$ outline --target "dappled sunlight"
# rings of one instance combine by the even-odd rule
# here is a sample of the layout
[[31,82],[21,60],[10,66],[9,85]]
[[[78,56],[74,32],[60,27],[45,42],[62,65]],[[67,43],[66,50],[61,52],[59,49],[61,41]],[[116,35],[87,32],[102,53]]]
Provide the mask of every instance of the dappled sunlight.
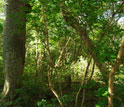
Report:
[[1,0],[0,3],[0,71],[5,71],[2,73],[0,73],[0,85],[2,93],[0,100],[0,107],[69,107],[124,107],[124,74],[124,59],[124,36],[124,0],[77,0],[48,0],[50,1],[42,0]]
[[[88,63],[86,58],[83,58],[81,55],[80,57],[77,61],[76,63],[72,63],[71,68],[72,80],[75,81],[79,81],[83,79],[86,68]],[[99,80],[97,76],[98,75],[100,75],[99,70],[96,66],[94,70],[95,72],[93,78],[93,79],[97,80],[98,79]],[[89,68],[89,71],[88,75],[90,75],[92,68],[92,63]],[[93,64],[93,59],[92,62]],[[79,80],[76,80],[77,79]]]

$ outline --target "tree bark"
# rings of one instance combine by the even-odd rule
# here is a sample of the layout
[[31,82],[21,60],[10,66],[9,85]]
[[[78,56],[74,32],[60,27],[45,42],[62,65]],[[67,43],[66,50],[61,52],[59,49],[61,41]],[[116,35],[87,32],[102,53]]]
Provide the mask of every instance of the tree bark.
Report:
[[12,100],[14,99],[15,93],[15,89],[19,87],[20,87],[21,77],[22,74],[24,70],[24,66],[25,52],[25,40],[26,26],[26,22],[25,5],[25,1],[23,0],[5,0],[5,20],[4,24],[3,39],[3,69],[5,80],[4,86],[2,94],[3,99]]

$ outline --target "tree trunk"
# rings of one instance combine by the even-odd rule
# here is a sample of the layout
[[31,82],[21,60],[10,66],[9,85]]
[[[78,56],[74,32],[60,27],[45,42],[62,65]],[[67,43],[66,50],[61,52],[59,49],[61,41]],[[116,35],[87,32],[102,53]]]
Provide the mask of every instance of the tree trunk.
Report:
[[6,100],[13,100],[15,95],[15,89],[19,87],[20,86],[21,76],[24,70],[24,66],[25,52],[25,40],[26,20],[25,15],[26,17],[25,10],[25,4],[24,0],[5,0],[5,20],[4,24],[3,41],[3,61],[4,59],[3,65],[3,69],[5,80],[4,86],[2,94],[2,97]]
[[108,89],[109,94],[108,99],[108,107],[113,107],[113,103],[114,93],[114,80],[115,74],[119,68],[120,65],[122,61],[122,59],[124,55],[124,35],[122,38],[120,49],[118,53],[118,55],[115,63],[112,68],[111,72],[109,74]]
[[109,94],[108,99],[108,107],[113,107],[113,101],[114,95],[113,91],[114,79],[114,74],[111,72],[109,73],[109,77],[108,86],[109,84],[108,89]]

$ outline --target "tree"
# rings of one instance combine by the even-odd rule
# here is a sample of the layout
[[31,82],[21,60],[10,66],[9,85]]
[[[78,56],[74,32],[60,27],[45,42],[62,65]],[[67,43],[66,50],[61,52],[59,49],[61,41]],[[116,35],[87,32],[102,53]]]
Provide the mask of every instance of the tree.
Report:
[[25,15],[26,17],[25,10],[25,1],[23,0],[6,0],[5,3],[5,19],[3,33],[3,69],[5,80],[4,86],[2,94],[3,99],[8,100],[13,100],[15,96],[15,89],[20,87],[21,77],[24,70],[24,66],[25,52],[25,42],[26,24],[26,20]]
[[114,80],[115,74],[119,68],[120,64],[122,63],[122,59],[124,55],[124,37],[122,37],[122,40],[119,52],[118,53],[116,61],[112,68],[111,72],[109,74],[108,89],[109,94],[108,99],[108,107],[113,107],[113,102],[114,94],[113,90],[114,92],[113,86],[114,88]]
[[[2,71],[3,60],[2,53],[4,57],[4,70],[5,82],[3,91],[2,95],[5,102],[0,102],[0,106],[3,107],[2,103],[6,103],[9,106],[35,106],[36,104],[39,106],[62,106],[66,107],[74,106],[75,102],[75,107],[80,106],[106,106],[108,102],[110,107],[113,106],[118,106],[121,102],[123,106],[123,85],[123,71],[124,65],[120,65],[123,61],[122,56],[124,50],[122,50],[123,45],[120,48],[120,41],[122,37],[124,29],[123,31],[117,22],[120,17],[122,17],[123,12],[122,8],[124,4],[122,0],[116,1],[118,0],[89,0],[91,1],[83,0],[30,0],[27,4],[26,0],[5,0],[6,8],[6,19],[4,25],[4,33],[3,33],[3,23],[1,18],[0,21],[0,71]],[[0,75],[0,86],[3,86],[4,81],[2,72]],[[0,12],[4,13],[3,12],[2,5],[0,1]],[[23,73],[21,88],[20,89],[20,85],[22,73]],[[116,58],[118,51],[121,56]],[[26,46],[25,45],[25,33],[26,31]],[[102,72],[100,73],[98,72],[98,68]],[[1,35],[5,34],[3,39]],[[8,103],[7,99],[12,101]],[[32,14],[24,14],[30,12]],[[25,47],[26,47],[26,56],[25,53]],[[25,60],[25,68],[24,65],[24,58]],[[4,38],[4,45],[2,42]],[[3,51],[1,51],[3,44]],[[25,24],[27,29],[25,30]]]
[[[96,11],[92,9],[95,9],[97,3],[99,6],[99,3],[94,1],[86,2],[88,1],[77,3],[74,1],[69,1],[71,2],[66,1],[64,4],[64,2],[60,4],[61,6],[62,15],[65,20],[68,24],[69,25],[77,31],[86,48],[86,50],[87,54],[91,54],[91,55],[95,62],[97,66],[101,72],[104,78],[110,82],[108,82],[109,86],[108,89],[109,93],[108,102],[108,107],[113,107],[113,94],[114,74],[118,69],[121,63],[121,62],[123,55],[123,39],[122,41],[122,45],[119,52],[117,60],[115,64],[112,68],[112,72],[109,73],[110,70],[109,67],[104,63],[107,62],[103,56],[103,62],[101,59],[102,56],[100,56],[102,50],[104,49],[100,50],[97,45],[99,44],[94,45],[94,42],[92,38],[90,38],[90,31],[94,33],[93,36],[97,35],[91,30],[93,29],[95,30],[94,24],[101,22],[101,26],[103,22],[102,20],[104,19],[105,20],[107,21],[107,23],[104,30],[104,28],[102,28],[103,32],[101,32],[100,39],[97,38],[99,42],[101,42],[105,39],[106,35],[115,35],[114,32],[110,31],[112,29],[116,28],[116,31],[117,29],[116,22],[118,21],[122,14],[122,9],[119,7],[123,6],[124,3],[122,2],[119,3],[114,1],[110,2],[108,1],[103,4],[106,4],[105,7],[110,8],[110,13],[108,13],[108,9],[102,8],[106,10],[100,13],[103,14],[106,12],[109,14],[106,16],[102,15],[102,17],[97,10],[101,10],[101,6],[103,7],[104,5],[102,4]],[[71,9],[68,7],[75,3],[77,6],[75,10]],[[118,5],[115,9],[112,4],[116,5],[114,4]],[[91,11],[88,7],[89,7],[92,6],[92,7]],[[110,55],[108,56],[113,56],[113,54],[109,53]],[[118,17],[117,18],[114,16],[118,15]],[[111,6],[106,6],[109,4]],[[120,31],[118,31],[116,32],[120,33]],[[110,39],[111,37],[109,36],[108,38]],[[100,51],[97,51],[97,47],[98,49]],[[108,78],[108,74],[109,76],[109,81]],[[108,40],[110,43],[112,42]],[[104,52],[101,54],[105,54]],[[82,9],[84,8],[85,10]],[[105,19],[110,19],[108,20]],[[77,12],[76,10],[77,8]],[[86,16],[86,20],[85,18]]]

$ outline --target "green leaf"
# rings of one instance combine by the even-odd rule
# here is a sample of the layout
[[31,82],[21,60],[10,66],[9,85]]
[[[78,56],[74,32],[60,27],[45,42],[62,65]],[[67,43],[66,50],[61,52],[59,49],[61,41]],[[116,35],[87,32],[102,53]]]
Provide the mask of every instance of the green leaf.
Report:
[[40,107],[42,104],[42,102],[37,102],[38,107]]
[[104,91],[106,92],[102,94],[102,96],[106,96],[107,98],[108,94],[108,91]]
[[100,105],[96,104],[95,107],[102,107]]
[[112,53],[111,58],[113,58],[113,59],[117,58],[117,56],[113,54]]

